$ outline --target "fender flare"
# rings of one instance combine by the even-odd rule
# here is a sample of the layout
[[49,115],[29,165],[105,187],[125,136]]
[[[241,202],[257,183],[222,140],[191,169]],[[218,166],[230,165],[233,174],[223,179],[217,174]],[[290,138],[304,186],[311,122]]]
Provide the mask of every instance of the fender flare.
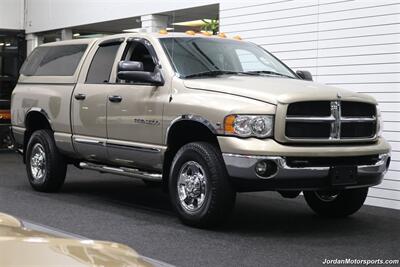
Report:
[[218,135],[219,131],[220,131],[219,126],[214,124],[202,116],[190,114],[185,114],[187,115],[182,115],[172,120],[166,130],[165,137],[165,144],[168,144],[168,142],[170,131],[173,127],[177,123],[184,121],[188,121],[200,123],[201,124],[210,130],[213,134]]
[[48,122],[51,128],[51,120],[47,113],[44,109],[37,107],[32,107],[27,111],[25,115],[24,121],[25,129],[27,125],[26,124],[28,116],[34,112],[37,113],[39,113],[45,117]]

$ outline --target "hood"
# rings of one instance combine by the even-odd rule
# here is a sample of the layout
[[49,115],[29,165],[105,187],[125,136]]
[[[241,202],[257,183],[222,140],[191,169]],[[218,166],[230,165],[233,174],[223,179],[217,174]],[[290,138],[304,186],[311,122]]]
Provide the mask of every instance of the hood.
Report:
[[0,213],[0,227],[3,226],[18,227],[22,227],[22,222],[18,219],[10,215],[2,213]]
[[79,240],[55,237],[44,233],[16,227],[6,226],[0,226],[0,266],[72,266],[76,267],[101,266],[124,267],[132,266],[139,267],[155,266],[138,255],[135,251],[128,247],[117,243],[88,240]]
[[112,242],[74,239],[72,238],[62,238],[53,234],[25,228],[22,222],[16,218],[2,213],[0,213],[0,266],[4,267],[13,266],[65,266],[84,267],[93,266],[128,267],[133,266],[138,267],[161,266],[168,266],[138,255],[134,250],[124,245]]
[[187,88],[194,89],[204,90],[240,96],[258,100],[272,104],[297,102],[301,101],[324,100],[335,100],[339,99],[350,101],[367,102],[376,104],[375,99],[367,95],[357,93],[347,90],[303,80],[268,76],[251,76],[229,75],[207,78],[196,78],[184,80],[184,84]]

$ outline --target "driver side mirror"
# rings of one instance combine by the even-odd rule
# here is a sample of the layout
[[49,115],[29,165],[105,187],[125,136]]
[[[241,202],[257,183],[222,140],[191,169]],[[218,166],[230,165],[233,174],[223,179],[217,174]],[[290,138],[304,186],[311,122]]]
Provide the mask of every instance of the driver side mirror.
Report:
[[313,81],[313,79],[312,75],[309,71],[299,70],[297,71],[296,72],[296,73],[301,79],[309,81]]
[[164,85],[164,80],[158,67],[156,66],[153,72],[144,71],[143,63],[138,61],[120,61],[118,64],[117,75],[118,79],[140,83],[146,83],[158,86]]

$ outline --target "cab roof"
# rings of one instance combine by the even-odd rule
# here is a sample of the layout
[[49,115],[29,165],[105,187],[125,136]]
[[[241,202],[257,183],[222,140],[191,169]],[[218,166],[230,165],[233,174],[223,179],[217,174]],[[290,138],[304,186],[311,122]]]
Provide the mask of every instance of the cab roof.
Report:
[[116,38],[142,37],[152,38],[156,39],[169,38],[183,38],[187,37],[196,38],[213,38],[233,40],[238,40],[230,37],[222,37],[215,35],[208,35],[201,33],[190,34],[181,32],[153,33],[152,33],[124,33],[111,35],[99,38],[86,38],[70,40],[60,41],[47,43],[40,46],[47,46],[81,44],[90,44],[96,41],[101,40],[106,40]]

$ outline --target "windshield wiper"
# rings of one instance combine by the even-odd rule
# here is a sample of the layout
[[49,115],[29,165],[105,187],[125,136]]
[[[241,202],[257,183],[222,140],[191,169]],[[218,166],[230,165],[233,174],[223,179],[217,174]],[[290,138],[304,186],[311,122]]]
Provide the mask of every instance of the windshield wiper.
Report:
[[220,70],[211,70],[209,71],[201,72],[187,75],[182,78],[189,78],[206,76],[215,77],[220,75],[231,74],[236,75],[240,74],[249,75],[257,75],[257,73],[245,72],[232,71]]
[[284,77],[295,79],[294,77],[280,73],[272,71],[248,71],[244,73],[251,74],[261,74],[274,75]]

